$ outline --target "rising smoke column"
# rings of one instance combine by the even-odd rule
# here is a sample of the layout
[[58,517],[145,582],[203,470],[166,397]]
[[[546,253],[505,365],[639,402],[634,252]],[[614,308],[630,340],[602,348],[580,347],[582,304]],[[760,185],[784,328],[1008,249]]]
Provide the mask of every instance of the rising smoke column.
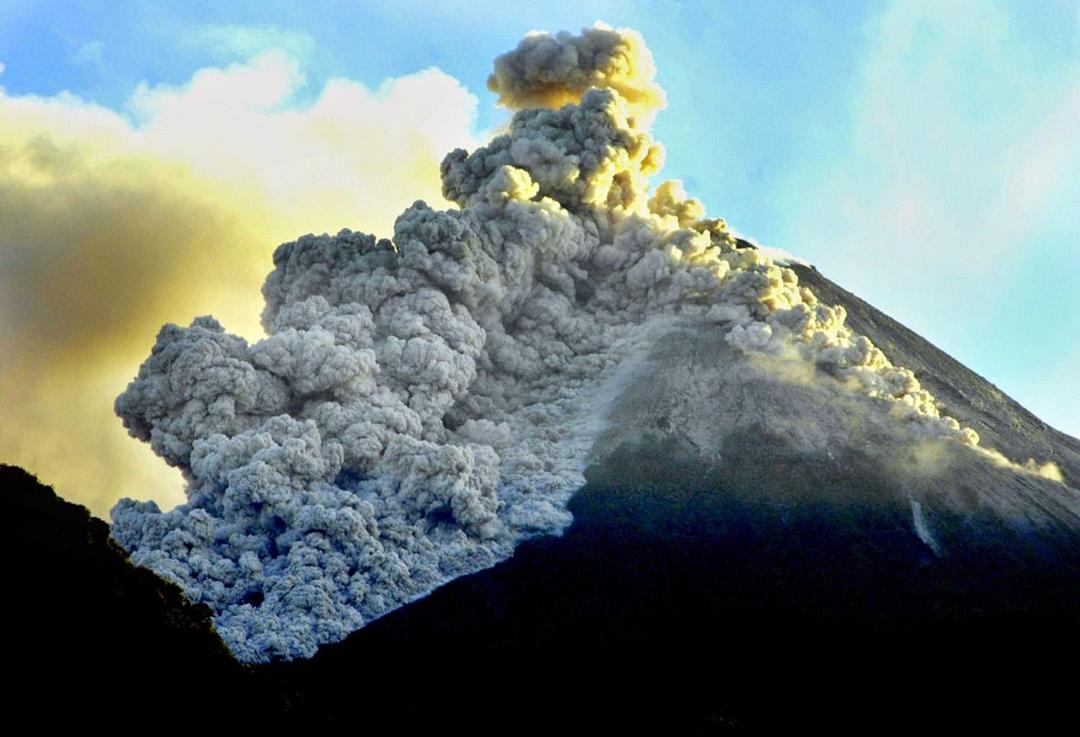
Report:
[[578,36],[534,34],[498,61],[490,84],[516,112],[507,132],[474,151],[454,150],[441,163],[444,194],[461,209],[438,211],[419,200],[398,217],[391,240],[345,230],[334,236],[306,236],[278,248],[263,290],[266,339],[250,344],[205,316],[185,328],[168,324],[115,408],[127,429],[188,478],[188,503],[164,513],[152,502],[121,501],[113,510],[113,536],[141,563],[212,607],[220,634],[238,657],[247,661],[302,657],[448,580],[504,560],[527,535],[561,532],[571,521],[564,503],[583,482],[582,468],[617,368],[674,320],[694,320],[750,353],[791,353],[864,394],[879,398],[917,435],[953,438],[974,447],[978,437],[940,413],[910,371],[892,366],[879,350],[844,326],[844,310],[820,304],[789,270],[754,248],[738,248],[722,220],[713,220],[673,182],[661,183],[649,197],[648,178],[662,163],[662,151],[644,124],[663,102],[649,52],[636,34],[597,27]]

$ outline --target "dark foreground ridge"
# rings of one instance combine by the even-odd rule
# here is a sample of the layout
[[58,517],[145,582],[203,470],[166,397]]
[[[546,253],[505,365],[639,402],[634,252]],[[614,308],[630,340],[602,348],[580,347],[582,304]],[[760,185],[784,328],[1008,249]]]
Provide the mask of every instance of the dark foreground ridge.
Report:
[[[1057,487],[958,454],[916,491],[883,463],[881,443],[829,447],[828,453],[806,453],[764,425],[746,424],[726,433],[721,461],[709,461],[670,432],[660,393],[623,410],[642,431],[622,438],[587,470],[587,483],[570,502],[575,521],[562,537],[526,541],[510,560],[452,583],[378,620],[306,661],[247,668],[235,664],[210,628],[208,610],[185,603],[178,589],[129,564],[123,551],[108,541],[106,524],[58,498],[20,469],[0,467],[5,543],[13,579],[8,601],[17,623],[9,629],[7,671],[15,676],[13,704],[47,722],[150,724],[178,714],[177,725],[381,729],[407,735],[424,729],[575,734],[597,729],[684,734],[777,727],[858,729],[1017,726],[1031,732],[1072,714],[1080,616],[1080,539],[1071,505],[1054,497]],[[825,301],[845,304],[854,328],[870,337],[895,361],[912,367],[957,417],[1010,457],[1057,461],[1071,486],[1080,478],[1080,443],[1045,426],[997,389],[920,338],[811,270],[799,271]],[[768,384],[747,383],[740,402],[783,402],[792,416],[809,418],[813,393],[776,396]],[[684,361],[716,361],[699,335],[659,349]],[[932,537],[913,529],[914,491]],[[1036,505],[1046,525],[1017,524]],[[1002,500],[1015,499],[1015,517],[1001,518]]]
[[34,728],[59,724],[121,724],[130,720],[160,720],[175,699],[190,699],[193,690],[214,693],[236,688],[242,672],[212,628],[209,608],[191,604],[178,589],[148,570],[130,565],[126,551],[110,540],[108,526],[82,506],[66,502],[21,468],[0,464],[0,538],[6,552],[5,590],[8,619],[4,651],[8,722],[23,716]]

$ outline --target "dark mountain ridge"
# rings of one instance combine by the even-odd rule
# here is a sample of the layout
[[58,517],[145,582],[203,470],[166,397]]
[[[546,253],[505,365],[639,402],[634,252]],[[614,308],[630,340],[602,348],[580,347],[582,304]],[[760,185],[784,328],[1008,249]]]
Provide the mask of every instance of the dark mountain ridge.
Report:
[[213,630],[210,609],[190,603],[179,589],[148,570],[130,564],[127,552],[110,539],[108,524],[90,515],[85,507],[65,501],[23,469],[0,464],[3,511],[0,535],[9,563],[6,574],[10,616],[5,647],[9,720],[21,715],[37,726],[112,721],[114,712],[123,711],[130,718],[161,718],[161,704],[191,689],[193,682],[210,691],[236,687],[243,672]]

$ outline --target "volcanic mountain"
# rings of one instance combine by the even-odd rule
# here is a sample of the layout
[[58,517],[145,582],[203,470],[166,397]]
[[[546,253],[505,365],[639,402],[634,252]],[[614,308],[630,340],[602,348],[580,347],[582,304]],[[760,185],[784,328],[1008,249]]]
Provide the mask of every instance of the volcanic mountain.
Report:
[[[5,539],[21,557],[14,668],[34,675],[21,699],[46,709],[47,719],[96,721],[93,708],[135,694],[125,709],[151,718],[159,704],[193,688],[243,694],[246,704],[227,697],[205,707],[215,718],[240,723],[351,724],[362,709],[366,724],[429,727],[492,718],[507,729],[670,726],[675,732],[706,733],[740,727],[1049,724],[1068,713],[1073,681],[1068,675],[1080,613],[1080,536],[1073,488],[955,455],[921,468],[917,448],[869,432],[849,436],[834,404],[800,384],[779,395],[768,381],[731,383],[739,373],[759,370],[716,337],[676,329],[660,339],[634,375],[569,507],[575,520],[563,535],[527,540],[508,561],[454,581],[321,650],[310,660],[245,669],[231,661],[210,627],[207,610],[191,608],[173,586],[131,566],[105,536],[105,527],[12,468],[4,469]],[[957,417],[1012,455],[1054,458],[1068,480],[1080,478],[1080,442],[1045,425],[984,379],[809,267],[792,267],[895,358],[911,365]],[[686,398],[677,368],[714,366],[716,375]],[[788,436],[792,419],[826,436],[823,445],[806,449]],[[701,413],[694,436],[673,433],[678,413]]]
[[[391,240],[353,232],[304,237],[279,247],[264,289],[266,338],[250,345],[208,316],[166,327],[115,408],[130,432],[186,475],[188,502],[172,510],[126,499],[115,507],[107,546],[99,523],[53,524],[21,542],[35,581],[62,581],[67,565],[35,548],[85,536],[118,575],[167,602],[149,617],[194,633],[197,644],[148,661],[120,633],[112,672],[144,684],[166,668],[181,684],[176,695],[239,724],[356,724],[402,729],[469,727],[513,730],[611,728],[705,732],[732,727],[996,723],[1013,716],[1028,726],[1065,708],[1070,681],[1056,669],[1074,653],[1080,601],[1080,441],[1054,431],[974,373],[806,265],[779,258],[734,234],[673,182],[649,185],[663,158],[647,127],[663,103],[649,52],[635,33],[598,27],[575,34],[532,34],[497,61],[488,85],[515,114],[506,132],[474,151],[454,150],[442,161],[443,193],[458,209],[436,210],[419,201],[399,216]],[[110,589],[113,579],[92,572],[82,584]],[[217,641],[245,666],[221,657]]]
[[[676,328],[658,340],[615,404],[613,422],[594,448],[585,483],[569,503],[575,521],[562,537],[533,540],[495,568],[451,582],[425,599],[370,624],[338,645],[325,646],[313,660],[278,666],[300,715],[330,713],[356,685],[348,676],[359,663],[374,659],[363,688],[406,701],[417,715],[452,714],[480,691],[495,712],[520,724],[658,726],[705,732],[731,726],[860,726],[871,729],[900,724],[1048,724],[1067,710],[1071,679],[1057,670],[1077,654],[1075,627],[1080,621],[1080,521],[1075,488],[969,457],[962,449],[931,459],[882,428],[860,424],[858,411],[800,382],[781,389],[716,335]],[[1009,453],[1054,458],[1072,483],[1080,472],[1080,442],[1047,426],[982,378],[810,267],[792,267],[895,358],[916,369],[956,416]],[[397,689],[415,662],[435,663],[447,676],[413,691]]]

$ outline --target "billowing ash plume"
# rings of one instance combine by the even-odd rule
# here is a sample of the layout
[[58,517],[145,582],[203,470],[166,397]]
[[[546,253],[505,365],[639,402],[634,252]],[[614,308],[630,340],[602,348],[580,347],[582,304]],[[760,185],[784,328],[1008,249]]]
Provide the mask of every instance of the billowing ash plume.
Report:
[[583,29],[582,34],[532,32],[521,40],[516,49],[496,58],[494,72],[488,78],[488,88],[499,95],[499,103],[514,109],[537,108],[557,108],[568,103],[576,103],[589,88],[608,88],[618,93],[639,126],[647,126],[666,102],[665,91],[654,81],[655,67],[652,55],[639,33],[626,29],[615,30],[598,23],[595,27]]
[[516,112],[507,133],[471,153],[456,149],[442,163],[444,194],[461,208],[439,212],[418,201],[397,218],[392,241],[354,232],[305,237],[278,247],[264,290],[266,339],[250,344],[203,316],[186,328],[168,324],[116,407],[127,428],[188,478],[188,503],[164,513],[154,504],[122,500],[113,510],[113,535],[139,563],[158,572],[213,609],[220,634],[240,659],[250,661],[302,657],[454,577],[495,564],[528,535],[559,532],[571,521],[564,503],[581,482],[584,460],[623,365],[673,320],[695,320],[755,355],[790,355],[884,404],[918,436],[951,437],[975,447],[978,436],[943,416],[910,371],[892,365],[869,341],[845,328],[843,310],[822,305],[791,271],[754,248],[737,248],[723,221],[706,218],[702,206],[669,181],[648,194],[647,177],[658,169],[663,153],[642,124],[642,112],[661,101],[648,52],[636,34],[589,28],[580,36],[531,36],[498,62],[491,84],[511,106],[567,103],[557,109],[531,108]]

